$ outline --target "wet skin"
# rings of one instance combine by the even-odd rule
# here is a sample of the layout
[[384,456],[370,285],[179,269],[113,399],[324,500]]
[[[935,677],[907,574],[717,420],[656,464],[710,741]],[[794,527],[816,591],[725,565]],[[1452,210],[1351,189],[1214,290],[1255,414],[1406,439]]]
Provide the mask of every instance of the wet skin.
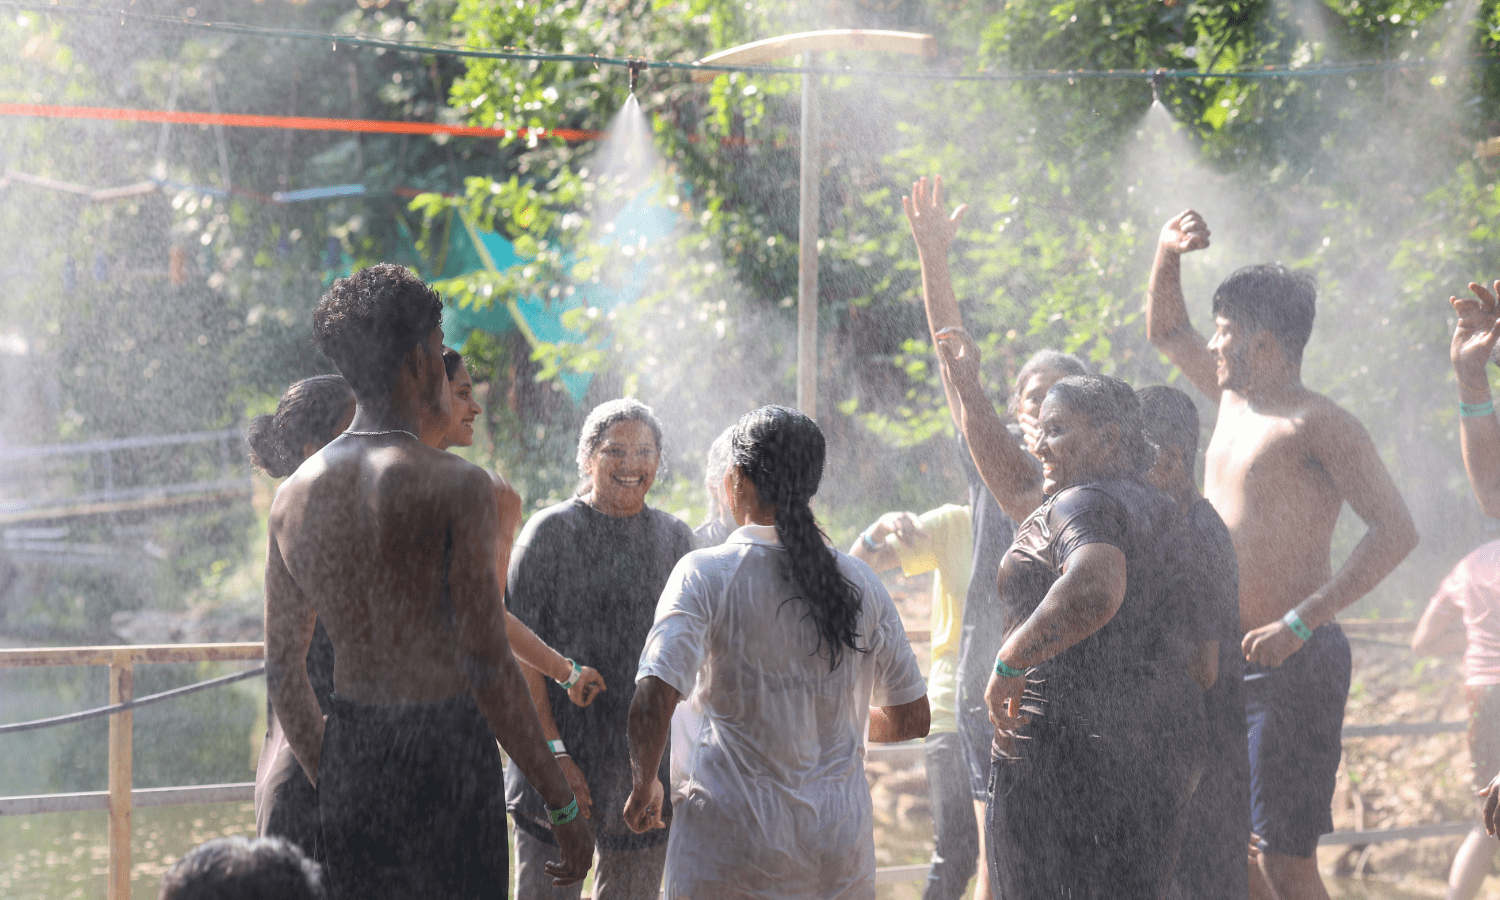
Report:
[[[1213,339],[1205,341],[1188,320],[1180,283],[1180,254],[1208,246],[1208,227],[1197,214],[1189,210],[1169,221],[1162,231],[1146,305],[1148,335],[1219,408],[1214,434],[1206,451],[1205,494],[1230,531],[1239,561],[1241,615],[1247,660],[1263,665],[1278,666],[1303,644],[1280,619],[1294,607],[1308,627],[1319,627],[1372,589],[1408,554],[1418,541],[1411,517],[1364,427],[1350,414],[1300,383],[1300,362],[1287,356],[1274,335],[1219,317]],[[1345,501],[1369,528],[1344,565],[1335,574],[1329,560],[1333,527]]]
[[[496,555],[500,517],[489,475],[468,462],[398,432],[374,436],[343,436],[323,448],[283,483],[271,508],[267,557],[265,618],[268,690],[294,753],[315,784],[324,724],[304,663],[316,620],[321,617],[336,650],[335,685],[340,696],[364,704],[433,703],[471,692],[492,731],[549,805],[560,809],[573,799],[566,780],[547,749],[520,670],[507,641]],[[449,416],[451,405],[441,354],[441,328],[403,357],[388,396],[363,397],[352,430],[420,432],[423,420]],[[582,879],[592,858],[592,839],[581,819],[555,830],[563,849],[564,865],[549,864],[548,872],[567,884]]]
[[[474,420],[484,411],[474,399],[472,378],[464,363],[460,363],[456,374],[449,382],[451,406],[447,423],[435,422],[423,432],[423,440],[441,451],[453,446],[473,446]],[[543,642],[523,623],[507,611],[506,616],[507,633],[514,653],[522,663],[564,684],[572,678],[572,669],[565,658]],[[500,513],[500,526],[497,532],[496,567],[502,582],[508,569],[514,538],[522,519],[521,496],[498,472],[489,472]],[[582,666],[580,676],[568,693],[572,702],[581,707],[587,707],[606,685],[601,675],[591,666]],[[435,443],[428,439],[428,431],[443,434]]]
[[656,477],[660,451],[653,433],[647,424],[638,420],[624,420],[609,426],[589,461],[589,475],[591,483],[589,502],[599,511],[615,517],[625,517],[638,514],[645,507],[645,497]]

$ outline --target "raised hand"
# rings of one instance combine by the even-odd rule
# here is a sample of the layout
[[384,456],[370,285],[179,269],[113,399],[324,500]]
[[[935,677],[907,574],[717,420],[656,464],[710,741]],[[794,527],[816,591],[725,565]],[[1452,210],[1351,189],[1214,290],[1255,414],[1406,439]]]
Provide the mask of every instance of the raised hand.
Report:
[[1450,348],[1450,357],[1462,391],[1477,398],[1489,394],[1489,384],[1485,368],[1491,357],[1500,333],[1500,281],[1496,281],[1491,290],[1478,283],[1469,283],[1469,289],[1475,294],[1474,298],[1450,296],[1450,303],[1458,317]]
[[1185,253],[1206,248],[1210,245],[1210,231],[1205,221],[1196,211],[1189,209],[1179,214],[1167,222],[1161,230],[1159,241],[1162,249],[1178,254]]
[[946,327],[936,334],[940,361],[949,382],[957,388],[976,386],[980,383],[979,370],[981,357],[978,345],[963,327]]
[[944,206],[941,176],[935,176],[930,183],[926,177],[921,178],[913,184],[911,196],[902,197],[902,205],[921,255],[925,258],[945,257],[967,209],[967,204],[961,204],[949,215]]

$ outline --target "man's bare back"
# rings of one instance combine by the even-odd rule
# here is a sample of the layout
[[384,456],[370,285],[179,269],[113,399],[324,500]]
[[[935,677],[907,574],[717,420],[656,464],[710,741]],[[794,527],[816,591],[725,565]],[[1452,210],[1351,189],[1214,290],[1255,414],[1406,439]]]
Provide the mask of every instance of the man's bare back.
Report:
[[[446,576],[471,577],[471,570],[452,557],[463,549],[452,542],[456,519],[464,530],[489,531],[492,544],[498,515],[487,473],[454,455],[435,450],[400,432],[376,437],[352,436],[336,440],[289,478],[278,494],[271,519],[271,539],[292,579],[320,617],[338,649],[334,684],[345,699],[374,704],[421,703],[445,700],[470,690],[459,655],[459,636]],[[482,593],[499,594],[498,580],[491,586],[474,585]],[[498,603],[493,603],[493,615],[504,615]],[[480,568],[493,577],[494,567]]]
[[[545,867],[558,886],[581,881],[592,861],[593,841],[565,778],[545,743],[520,667],[509,648],[497,562],[501,518],[495,490],[486,471],[419,441],[424,420],[449,417],[450,395],[442,357],[441,300],[408,269],[382,264],[336,282],[314,312],[314,338],[353,387],[359,405],[349,430],[305,462],[279,489],[270,513],[265,592],[267,688],[290,747],[319,792],[320,818],[334,892],[370,897],[487,896],[504,889],[506,862],[503,780],[496,739],[550,806],[563,860]],[[335,649],[333,714],[324,720],[304,664],[316,622],[321,618]]]

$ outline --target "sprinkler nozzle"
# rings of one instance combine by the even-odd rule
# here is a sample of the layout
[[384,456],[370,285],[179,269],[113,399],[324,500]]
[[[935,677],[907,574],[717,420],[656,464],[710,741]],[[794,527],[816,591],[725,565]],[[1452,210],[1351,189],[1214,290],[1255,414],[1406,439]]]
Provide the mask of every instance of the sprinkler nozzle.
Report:
[[1165,69],[1159,69],[1151,75],[1151,86],[1153,102],[1158,104],[1162,104],[1162,90],[1165,84],[1167,73]]
[[635,93],[639,77],[641,73],[647,66],[646,62],[639,60],[635,60],[628,63],[629,75],[629,90],[632,95]]

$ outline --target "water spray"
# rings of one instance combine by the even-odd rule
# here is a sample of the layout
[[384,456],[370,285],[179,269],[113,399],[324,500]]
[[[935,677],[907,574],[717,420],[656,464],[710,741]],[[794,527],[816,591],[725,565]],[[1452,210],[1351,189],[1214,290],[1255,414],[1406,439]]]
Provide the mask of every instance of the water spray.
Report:
[[1151,76],[1150,81],[1153,100],[1153,103],[1157,105],[1164,105],[1162,99],[1162,91],[1164,87],[1167,75],[1166,69],[1158,69]]
[[632,97],[635,93],[639,77],[642,71],[647,67],[647,63],[643,60],[633,60],[628,63],[629,77],[629,92]]

